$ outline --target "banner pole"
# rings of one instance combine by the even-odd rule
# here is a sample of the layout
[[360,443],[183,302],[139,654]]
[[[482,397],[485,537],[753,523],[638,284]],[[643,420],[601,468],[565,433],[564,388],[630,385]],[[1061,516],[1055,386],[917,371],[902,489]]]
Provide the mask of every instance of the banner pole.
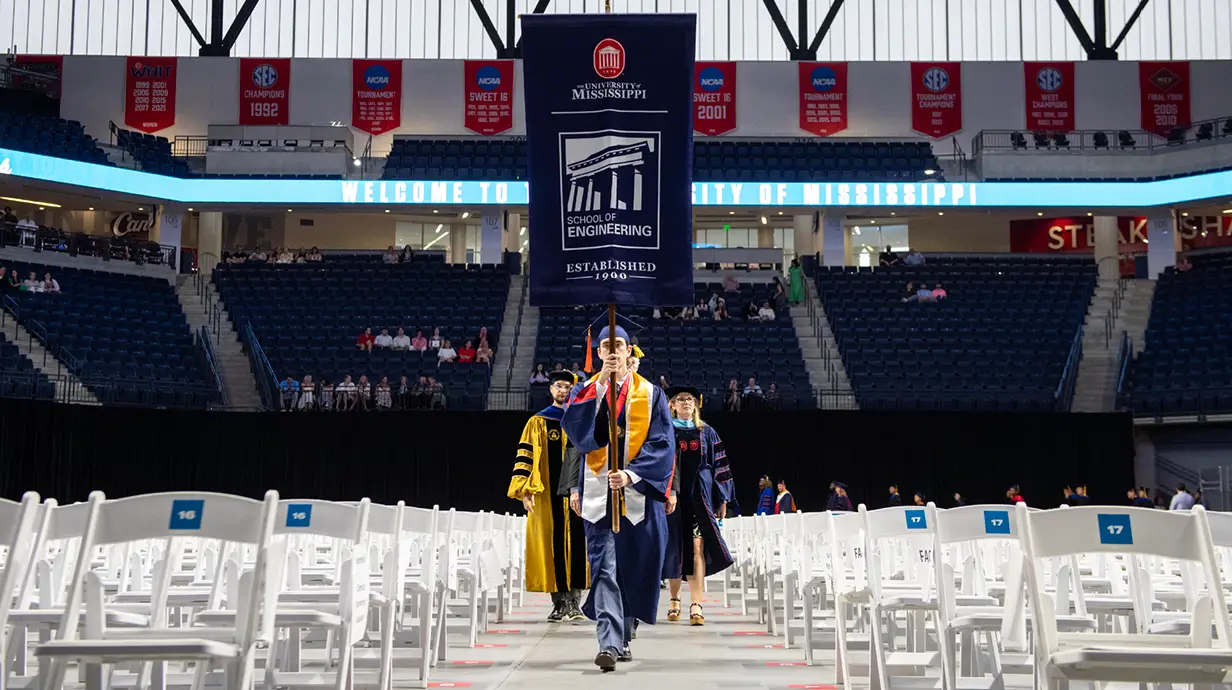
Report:
[[[609,377],[608,394],[608,429],[609,433],[608,454],[608,467],[609,473],[622,470],[616,443],[621,442],[618,437],[617,408],[618,393],[616,376],[613,372]],[[613,533],[620,533],[620,527],[622,490],[610,489],[609,503],[611,508],[612,524],[611,528]],[[608,305],[608,354],[614,354],[616,347],[616,308],[614,303]]]
[[604,5],[604,9],[605,13],[612,13],[612,9],[611,0],[605,0]]

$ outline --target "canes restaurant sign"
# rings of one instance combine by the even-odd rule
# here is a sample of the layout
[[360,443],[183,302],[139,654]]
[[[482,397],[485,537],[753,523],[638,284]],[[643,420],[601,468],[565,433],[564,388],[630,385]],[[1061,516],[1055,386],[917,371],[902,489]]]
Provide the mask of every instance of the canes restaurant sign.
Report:
[[148,238],[154,222],[152,214],[125,212],[116,216],[111,225],[112,234],[116,237],[132,237],[136,239],[144,239]]

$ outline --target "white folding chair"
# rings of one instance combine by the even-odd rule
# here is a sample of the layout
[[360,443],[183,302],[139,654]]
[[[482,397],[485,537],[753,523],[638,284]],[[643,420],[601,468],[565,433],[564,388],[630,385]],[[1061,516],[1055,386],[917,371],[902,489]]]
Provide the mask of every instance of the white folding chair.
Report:
[[[1061,510],[1030,512],[1018,505],[1019,539],[1025,555],[1027,588],[1033,612],[1036,665],[1041,682],[1051,688],[1060,688],[1070,680],[1208,684],[1221,682],[1232,662],[1229,638],[1232,633],[1227,606],[1217,567],[1210,527],[1205,511],[1199,506],[1186,513],[1127,507],[1086,507]],[[1156,556],[1194,563],[1196,567],[1182,572],[1182,576],[1203,579],[1193,583],[1196,589],[1207,588],[1192,607],[1189,636],[1147,633],[1058,632],[1053,599],[1046,594],[1041,567],[1043,560],[1080,554],[1112,554]],[[1212,627],[1218,634],[1212,639]]]

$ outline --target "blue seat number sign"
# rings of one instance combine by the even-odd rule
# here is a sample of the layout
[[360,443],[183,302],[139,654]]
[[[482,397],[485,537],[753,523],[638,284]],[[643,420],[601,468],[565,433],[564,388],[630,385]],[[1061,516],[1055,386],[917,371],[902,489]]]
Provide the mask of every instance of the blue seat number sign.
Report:
[[1133,545],[1133,540],[1130,516],[1126,514],[1097,514],[1100,543],[1114,545]]
[[287,508],[286,521],[285,526],[289,528],[306,528],[310,526],[311,522],[312,508],[312,504],[288,504]]
[[927,529],[925,510],[905,510],[906,529]]
[[169,530],[199,530],[202,523],[204,500],[198,499],[175,499],[172,504],[170,517]]
[[1008,511],[998,510],[986,510],[984,512],[985,534],[1010,534]]

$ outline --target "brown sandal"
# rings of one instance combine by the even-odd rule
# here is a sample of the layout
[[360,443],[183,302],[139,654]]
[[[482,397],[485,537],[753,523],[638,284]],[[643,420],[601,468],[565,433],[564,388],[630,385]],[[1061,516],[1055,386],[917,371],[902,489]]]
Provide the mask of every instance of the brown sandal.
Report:
[[667,620],[673,622],[679,621],[682,612],[679,605],[681,600],[677,598],[669,599],[671,604],[667,612]]
[[[702,626],[705,622],[704,616],[702,615],[703,605],[694,602],[690,607],[690,611],[689,622],[691,626]],[[696,612],[694,611],[694,607],[696,607]]]

